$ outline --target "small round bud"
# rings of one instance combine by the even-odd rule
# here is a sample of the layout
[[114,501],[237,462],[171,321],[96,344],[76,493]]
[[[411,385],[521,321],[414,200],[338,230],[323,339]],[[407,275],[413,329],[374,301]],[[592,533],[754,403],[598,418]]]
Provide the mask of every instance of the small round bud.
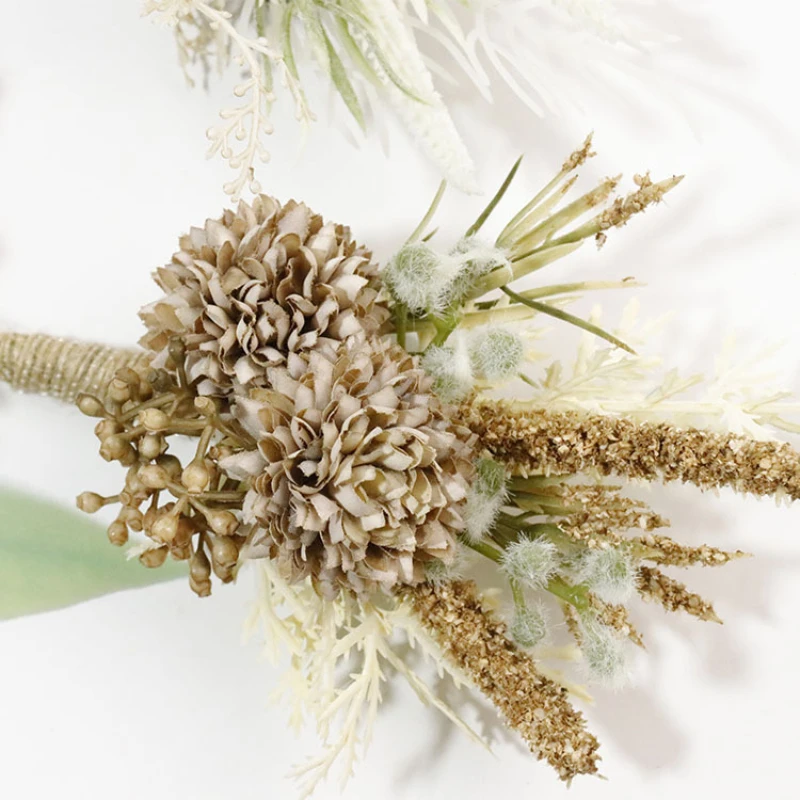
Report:
[[123,432],[124,428],[121,424],[112,419],[103,419],[95,425],[94,433],[101,442],[110,436]]
[[154,408],[149,408],[141,412],[139,416],[139,421],[148,431],[155,432],[161,432],[167,429],[170,423],[170,417],[162,410]]
[[189,586],[200,598],[210,596],[212,590],[211,579],[199,580],[193,576],[190,572],[189,581]]
[[80,494],[76,500],[77,507],[83,512],[91,514],[95,513],[107,504],[107,499],[96,493],[87,491]]
[[148,536],[151,534],[154,523],[158,519],[159,513],[156,508],[149,508],[145,513],[143,517],[143,530]]
[[180,460],[175,456],[163,454],[156,459],[156,464],[165,469],[171,480],[178,480],[182,472],[182,466]]
[[170,554],[173,559],[179,561],[186,561],[191,557],[192,551],[190,543],[184,543],[178,544],[174,540],[169,549]]
[[212,416],[216,414],[218,410],[217,404],[212,398],[204,396],[195,397],[194,404],[195,408],[202,414],[206,416]]
[[202,545],[198,545],[197,549],[193,554],[191,558],[189,567],[191,576],[197,581],[209,580],[211,573],[211,564]]
[[119,435],[113,435],[106,438],[102,443],[99,451],[102,458],[107,461],[123,460],[133,449],[129,442]]
[[138,463],[138,455],[136,450],[131,444],[119,460],[120,464],[125,467],[130,467]]
[[237,452],[231,447],[222,445],[215,445],[208,450],[208,457],[214,462],[219,462],[228,457],[233,455]]
[[132,531],[141,531],[143,527],[143,514],[139,509],[126,504],[121,510],[119,514],[118,519],[126,524]]
[[128,530],[126,525],[118,519],[110,524],[107,530],[108,539],[114,546],[122,546],[128,542]]
[[212,560],[216,566],[218,566],[224,570],[228,570],[237,564],[239,553],[239,547],[228,537],[222,536],[213,539],[212,543],[211,554]]
[[181,477],[181,482],[187,489],[190,493],[199,493],[205,491],[210,485],[212,478],[211,472],[204,461],[196,459],[189,464],[183,471]]
[[166,544],[172,543],[178,531],[178,519],[176,515],[170,513],[166,513],[157,517],[152,526],[151,533],[152,538]]
[[232,512],[223,510],[211,510],[206,516],[209,525],[214,532],[221,536],[227,537],[233,535],[239,527],[239,520]]
[[140,400],[144,401],[149,400],[153,396],[154,392],[153,386],[149,381],[145,380],[140,380],[138,387],[138,395]]
[[138,448],[140,457],[149,461],[155,460],[165,449],[165,441],[163,435],[159,434],[149,433],[142,437],[138,444]]
[[139,556],[139,560],[145,567],[152,568],[156,568],[162,566],[166,560],[168,553],[168,547],[161,547],[147,550]]
[[147,488],[141,480],[139,476],[140,469],[138,466],[129,469],[126,478],[126,487],[131,494],[136,495],[148,495]]
[[139,477],[142,483],[146,488],[151,489],[160,490],[165,489],[169,481],[169,475],[167,471],[164,467],[157,464],[152,464],[142,467],[139,471]]
[[106,416],[106,410],[104,406],[98,398],[94,396],[86,394],[80,394],[77,399],[77,405],[80,411],[87,416],[96,417],[102,417]]
[[108,397],[112,402],[122,404],[128,402],[131,398],[131,389],[128,384],[118,378],[114,378],[109,384],[107,390]]

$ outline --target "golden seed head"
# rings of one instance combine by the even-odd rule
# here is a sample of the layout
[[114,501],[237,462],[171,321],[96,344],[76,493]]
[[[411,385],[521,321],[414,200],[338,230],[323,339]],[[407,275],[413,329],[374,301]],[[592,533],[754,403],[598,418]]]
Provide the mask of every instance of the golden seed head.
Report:
[[106,499],[97,493],[87,491],[80,494],[76,500],[77,507],[83,512],[91,514],[95,513],[106,504]]
[[143,410],[138,417],[141,425],[151,432],[160,432],[164,431],[169,427],[170,419],[168,415],[163,410],[152,408]]
[[80,411],[84,414],[91,417],[102,417],[106,416],[106,411],[104,406],[100,400],[94,396],[86,394],[82,394],[78,396],[77,405]]

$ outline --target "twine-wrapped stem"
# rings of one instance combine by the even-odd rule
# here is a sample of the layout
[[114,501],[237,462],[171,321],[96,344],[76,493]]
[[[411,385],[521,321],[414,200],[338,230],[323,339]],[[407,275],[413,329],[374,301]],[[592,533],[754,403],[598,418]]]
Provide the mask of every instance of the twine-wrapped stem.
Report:
[[15,389],[25,392],[52,396],[72,404],[80,393],[93,394],[103,400],[109,383],[119,369],[128,367],[140,372],[147,369],[151,356],[140,350],[128,349],[65,339],[42,334],[0,333],[0,379]]

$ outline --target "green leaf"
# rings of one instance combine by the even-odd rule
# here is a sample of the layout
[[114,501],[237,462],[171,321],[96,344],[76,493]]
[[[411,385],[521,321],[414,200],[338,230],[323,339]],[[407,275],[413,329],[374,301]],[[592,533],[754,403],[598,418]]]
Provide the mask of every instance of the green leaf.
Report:
[[499,288],[514,301],[522,304],[534,310],[571,324],[609,342],[615,346],[635,355],[635,351],[627,344],[611,334],[592,323],[575,316],[563,310],[535,300],[529,299],[517,293],[505,286]]
[[0,620],[60,608],[116,591],[143,586],[176,578],[185,573],[185,569],[170,562],[157,569],[147,569],[136,561],[127,561],[124,551],[109,544],[104,528],[81,513],[12,489],[0,488]]
[[481,213],[478,218],[465,233],[465,238],[476,235],[507,191],[517,172],[522,160],[521,155],[514,164],[498,190],[487,206]]
[[366,125],[361,107],[356,93],[347,75],[346,69],[334,47],[324,27],[320,26],[329,58],[330,76],[336,88],[348,109],[361,128],[366,131]]

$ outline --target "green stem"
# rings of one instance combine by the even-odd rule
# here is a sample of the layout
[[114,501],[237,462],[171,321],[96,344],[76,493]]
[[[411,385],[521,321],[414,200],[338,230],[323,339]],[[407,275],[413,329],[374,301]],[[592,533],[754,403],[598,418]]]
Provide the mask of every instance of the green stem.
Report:
[[485,542],[480,541],[474,542],[470,541],[464,537],[460,537],[461,542],[471,549],[496,563],[500,563],[502,555],[502,551]]
[[394,317],[395,315],[395,330],[398,344],[405,349],[406,347],[406,338],[408,327],[408,308],[403,304],[398,304],[395,308]]
[[579,611],[585,611],[589,609],[590,605],[588,594],[588,587],[582,584],[572,585],[559,576],[554,576],[548,583],[546,589],[552,594],[567,603],[573,606]]
[[416,228],[408,238],[406,244],[412,243],[422,236],[425,229],[429,224],[438,208],[447,186],[446,181],[442,181],[439,186],[435,195],[429,207],[424,216]]

